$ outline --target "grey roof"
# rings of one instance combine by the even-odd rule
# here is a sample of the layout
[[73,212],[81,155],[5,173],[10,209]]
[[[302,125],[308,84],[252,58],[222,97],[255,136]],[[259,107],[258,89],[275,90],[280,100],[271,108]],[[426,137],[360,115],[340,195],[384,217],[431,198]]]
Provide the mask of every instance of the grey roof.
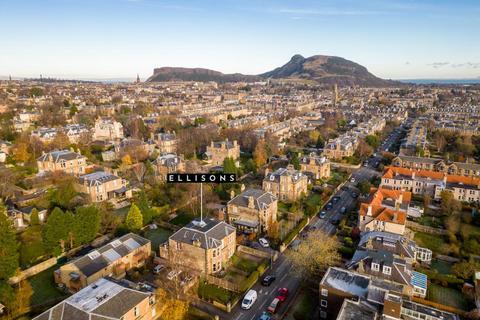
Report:
[[[379,249],[380,248],[394,253],[400,255],[400,254],[405,255],[411,258],[415,258],[415,251],[417,250],[417,246],[415,242],[401,235],[387,232],[377,231],[370,231],[362,234],[358,247],[366,247],[368,242],[370,241],[374,242],[374,247]],[[397,244],[403,249],[402,252],[397,252]]]
[[39,161],[47,161],[52,157],[53,162],[57,163],[60,162],[86,158],[80,154],[77,153],[69,150],[55,150],[44,154],[37,159]]
[[248,207],[250,197],[253,197],[255,209],[257,210],[261,210],[265,209],[278,199],[275,196],[269,192],[259,189],[249,189],[246,190],[229,201],[228,204],[233,204],[237,206],[244,207]]
[[369,305],[365,303],[361,302],[357,302],[347,299],[345,299],[343,303],[339,313],[336,320],[350,320],[354,319],[359,320],[373,320],[377,318],[377,311]]
[[159,156],[157,158],[154,162],[158,165],[170,167],[173,167],[179,164],[181,161],[180,157],[175,154],[171,153],[167,153]]
[[107,173],[103,171],[98,171],[96,172],[90,173],[79,177],[79,183],[84,184],[86,181],[88,185],[93,186],[97,184],[101,184],[118,179],[120,178],[112,174]]
[[222,221],[211,218],[204,218],[202,223],[199,218],[194,220],[184,227],[179,230],[170,237],[170,239],[183,243],[192,244],[196,241],[198,241],[199,246],[204,249],[216,248],[221,246],[221,241],[227,236],[237,231],[234,227]]
[[101,278],[91,285],[86,287],[35,318],[33,320],[89,320],[120,319],[130,310],[136,306],[142,301],[149,298],[151,294],[146,292],[139,291],[125,286],[119,282],[109,279]]
[[299,180],[303,177],[307,178],[303,173],[299,171],[292,168],[280,168],[275,171],[269,173],[265,176],[264,181],[272,181],[279,182],[281,176],[289,176],[295,182]]
[[114,262],[114,258],[122,257],[125,256],[135,249],[148,243],[151,241],[133,233],[130,233],[114,240],[102,247],[91,251],[87,254],[71,262],[87,277],[92,275]]
[[440,163],[444,163],[447,166],[457,166],[458,168],[478,171],[479,169],[480,171],[480,164],[473,163],[457,162],[446,161],[442,159],[435,158],[419,157],[411,156],[399,155],[398,158],[399,158],[403,161],[406,161],[418,163],[427,163],[435,165]]

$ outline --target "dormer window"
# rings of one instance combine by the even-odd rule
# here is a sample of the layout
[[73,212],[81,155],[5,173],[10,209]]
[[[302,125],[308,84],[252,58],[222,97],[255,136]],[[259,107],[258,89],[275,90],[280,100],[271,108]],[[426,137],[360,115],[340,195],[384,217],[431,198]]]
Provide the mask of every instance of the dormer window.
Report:
[[383,266],[383,273],[386,275],[391,275],[391,267],[387,266]]
[[380,265],[377,263],[372,263],[371,265],[371,269],[374,271],[379,271],[380,269]]

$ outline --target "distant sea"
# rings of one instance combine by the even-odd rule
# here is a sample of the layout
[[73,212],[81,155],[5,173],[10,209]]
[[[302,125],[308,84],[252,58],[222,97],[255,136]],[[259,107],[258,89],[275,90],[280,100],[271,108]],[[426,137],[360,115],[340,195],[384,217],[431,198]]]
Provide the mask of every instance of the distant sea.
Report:
[[406,83],[421,84],[452,84],[457,85],[476,84],[480,84],[480,78],[475,78],[477,79],[404,79],[398,80],[398,81]]

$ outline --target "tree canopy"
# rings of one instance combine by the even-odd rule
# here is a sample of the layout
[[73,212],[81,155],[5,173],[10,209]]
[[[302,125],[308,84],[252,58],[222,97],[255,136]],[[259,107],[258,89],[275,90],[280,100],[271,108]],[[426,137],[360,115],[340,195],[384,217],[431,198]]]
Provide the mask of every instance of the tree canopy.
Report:
[[7,280],[14,275],[19,266],[19,253],[18,255],[19,244],[17,240],[14,228],[11,221],[8,218],[6,214],[6,209],[2,202],[0,205],[0,274],[0,280]]
[[125,224],[128,230],[131,231],[136,231],[140,230],[143,226],[143,218],[142,214],[136,204],[132,204],[128,212],[126,217]]

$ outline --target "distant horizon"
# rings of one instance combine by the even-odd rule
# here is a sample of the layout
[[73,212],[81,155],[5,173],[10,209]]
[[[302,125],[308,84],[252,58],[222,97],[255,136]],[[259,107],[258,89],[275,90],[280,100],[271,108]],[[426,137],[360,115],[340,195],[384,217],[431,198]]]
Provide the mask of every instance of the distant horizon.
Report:
[[114,78],[140,74],[144,78],[150,75],[154,67],[161,65],[192,67],[198,66],[227,73],[259,74],[284,64],[292,55],[300,53],[306,57],[318,54],[340,56],[364,66],[374,75],[386,79],[441,78],[475,78],[480,76],[480,42],[475,41],[480,33],[480,4],[474,0],[447,1],[425,0],[368,0],[362,1],[340,0],[284,0],[246,1],[214,0],[199,1],[187,0],[42,0],[0,1],[0,44],[0,73],[32,77],[46,71],[59,77]]

